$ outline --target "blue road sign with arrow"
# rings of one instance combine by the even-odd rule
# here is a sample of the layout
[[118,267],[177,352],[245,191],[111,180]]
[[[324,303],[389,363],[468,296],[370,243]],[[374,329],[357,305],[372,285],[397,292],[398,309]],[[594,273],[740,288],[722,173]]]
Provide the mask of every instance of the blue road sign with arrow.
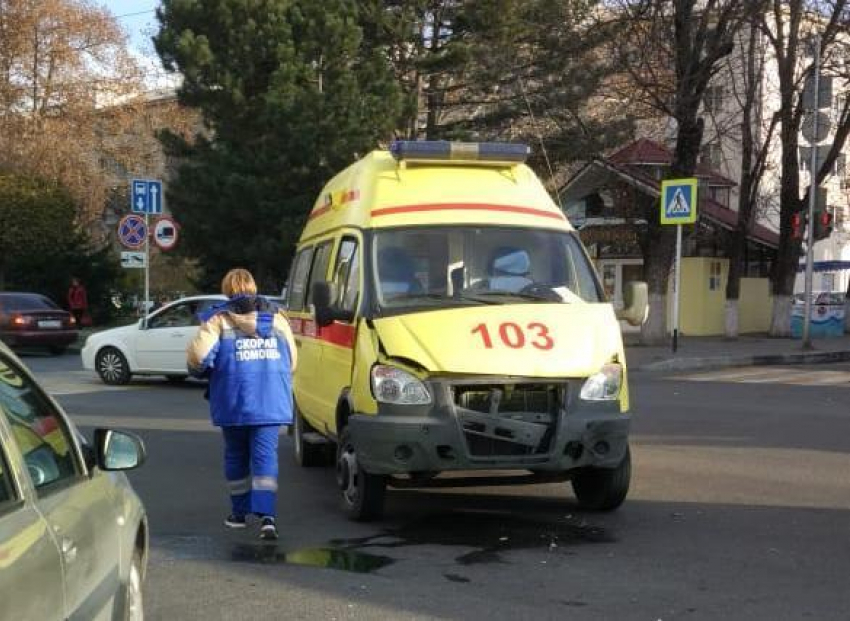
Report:
[[162,182],[158,180],[133,179],[131,182],[131,190],[130,199],[132,212],[136,213],[161,214],[163,210],[163,199]]

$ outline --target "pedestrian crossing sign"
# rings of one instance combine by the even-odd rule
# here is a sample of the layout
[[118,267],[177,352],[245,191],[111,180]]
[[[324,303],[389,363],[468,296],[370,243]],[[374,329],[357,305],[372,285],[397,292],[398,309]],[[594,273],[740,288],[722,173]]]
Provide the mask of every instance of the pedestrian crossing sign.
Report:
[[690,224],[696,222],[697,214],[697,190],[698,180],[694,178],[667,180],[662,182],[661,195],[661,224]]

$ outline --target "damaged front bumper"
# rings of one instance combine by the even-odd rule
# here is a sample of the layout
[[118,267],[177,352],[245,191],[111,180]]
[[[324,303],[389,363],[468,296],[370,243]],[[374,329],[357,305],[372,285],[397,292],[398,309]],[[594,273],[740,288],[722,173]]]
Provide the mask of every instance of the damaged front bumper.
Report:
[[614,468],[620,464],[626,453],[631,415],[619,411],[619,402],[587,402],[578,398],[583,380],[552,381],[533,379],[506,382],[503,378],[498,380],[430,380],[426,383],[434,399],[430,405],[420,406],[380,404],[378,415],[353,414],[348,422],[361,466],[373,474],[425,474],[457,470],[529,470],[542,475],[560,473],[587,466]]

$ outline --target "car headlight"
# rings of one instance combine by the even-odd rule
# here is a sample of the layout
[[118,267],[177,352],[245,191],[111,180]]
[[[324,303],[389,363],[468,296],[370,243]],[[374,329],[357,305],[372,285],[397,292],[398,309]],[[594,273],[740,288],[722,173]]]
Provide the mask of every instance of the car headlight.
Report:
[[393,366],[381,365],[375,365],[372,369],[371,378],[373,395],[378,402],[402,405],[423,405],[431,403],[431,396],[427,388],[420,380],[409,373]]
[[622,384],[623,372],[622,365],[615,363],[610,363],[603,366],[599,372],[587,378],[582,387],[580,395],[582,400],[591,401],[613,401],[619,398],[620,391]]

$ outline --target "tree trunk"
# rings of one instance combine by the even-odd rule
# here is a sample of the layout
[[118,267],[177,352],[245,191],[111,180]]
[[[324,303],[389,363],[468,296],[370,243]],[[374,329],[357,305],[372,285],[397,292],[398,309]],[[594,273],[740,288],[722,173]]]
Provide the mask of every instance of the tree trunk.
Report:
[[[844,322],[844,327],[845,333],[850,333],[850,278],[848,278],[848,285],[844,303],[844,311],[845,315]],[[0,281],[0,288],[2,288],[2,281]],[[2,275],[0,272],[0,278]]]
[[737,339],[739,335],[739,309],[738,311],[739,301],[737,297],[733,299],[727,299],[725,306],[725,332],[726,338],[733,339]]
[[791,330],[790,326],[791,322],[792,296],[784,294],[778,294],[774,293],[773,298],[771,323],[770,332],[770,336],[784,337],[786,338],[791,336]]
[[[732,339],[738,339],[738,302],[740,295],[740,280],[743,274],[743,268],[744,254],[746,247],[751,209],[745,196],[745,185],[749,185],[749,181],[744,179],[750,176],[744,172],[741,183],[741,199],[739,203],[739,209],[737,227],[733,232],[729,247],[729,270],[726,287],[725,330],[725,337]],[[750,189],[746,187],[747,195]],[[730,318],[730,313],[735,315]]]
[[653,200],[651,205],[646,208],[649,213],[647,231],[643,241],[644,271],[644,278],[648,285],[650,306],[648,319],[641,328],[641,342],[646,345],[659,345],[665,342],[668,334],[667,317],[667,290],[675,249],[675,227],[660,225],[658,213],[658,203]]
[[799,197],[798,142],[797,132],[799,124],[794,122],[787,114],[783,113],[781,132],[782,154],[782,166],[780,196],[780,237],[776,260],[771,278],[774,300],[770,335],[776,337],[790,337],[790,323],[791,301],[801,253],[801,241],[793,238],[791,222],[793,216],[802,210],[805,204]]

